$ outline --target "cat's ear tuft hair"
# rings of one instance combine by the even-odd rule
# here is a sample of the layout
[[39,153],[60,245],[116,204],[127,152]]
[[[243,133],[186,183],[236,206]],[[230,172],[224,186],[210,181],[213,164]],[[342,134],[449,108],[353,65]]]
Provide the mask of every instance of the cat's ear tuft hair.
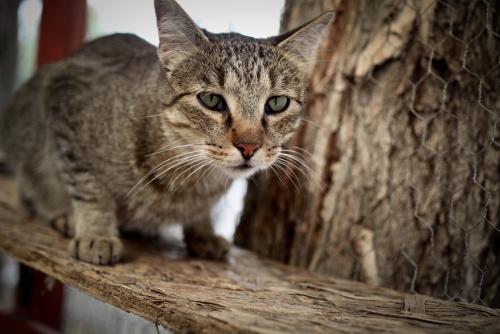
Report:
[[316,49],[323,35],[325,29],[333,19],[336,14],[333,12],[326,12],[314,19],[294,29],[277,36],[270,39],[271,43],[280,48],[292,56],[302,66],[307,67],[314,59]]
[[154,0],[159,36],[159,48],[158,52],[160,59],[167,69],[171,69],[181,60],[195,51],[206,43],[208,43],[208,39],[201,30],[175,0]]

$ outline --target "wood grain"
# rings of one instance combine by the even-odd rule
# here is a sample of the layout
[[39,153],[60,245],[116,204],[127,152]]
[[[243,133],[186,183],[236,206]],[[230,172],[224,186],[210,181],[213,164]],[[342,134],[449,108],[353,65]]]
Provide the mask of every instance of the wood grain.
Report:
[[127,240],[125,262],[111,267],[100,267],[76,261],[66,251],[68,241],[47,226],[30,221],[23,221],[11,202],[15,192],[12,182],[0,179],[0,200],[4,202],[0,207],[0,250],[29,266],[41,271],[102,301],[116,306],[179,333],[370,333],[374,332],[399,333],[500,333],[500,311],[472,304],[447,302],[419,295],[410,295],[346,280],[323,277],[303,270],[259,258],[250,252],[233,247],[228,263],[220,263],[186,258],[183,248],[157,241],[145,240]]

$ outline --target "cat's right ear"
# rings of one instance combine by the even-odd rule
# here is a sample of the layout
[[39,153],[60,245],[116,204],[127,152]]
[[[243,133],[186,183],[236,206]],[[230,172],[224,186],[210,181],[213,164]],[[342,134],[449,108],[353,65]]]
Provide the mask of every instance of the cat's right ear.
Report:
[[271,43],[280,48],[292,56],[299,66],[305,69],[309,66],[314,59],[315,53],[323,35],[325,29],[333,19],[336,13],[332,12],[326,12],[314,19],[296,28],[281,35],[270,38]]
[[159,36],[159,47],[158,54],[167,71],[175,67],[180,61],[194,52],[199,48],[208,43],[208,40],[201,30],[175,0],[154,0]]

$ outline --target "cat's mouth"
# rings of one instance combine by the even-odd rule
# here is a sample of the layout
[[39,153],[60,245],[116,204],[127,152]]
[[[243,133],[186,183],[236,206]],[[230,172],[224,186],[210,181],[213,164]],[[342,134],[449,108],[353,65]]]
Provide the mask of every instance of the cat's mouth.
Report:
[[229,166],[225,167],[224,169],[226,173],[227,174],[232,177],[246,177],[250,176],[256,172],[257,170],[256,166],[250,162],[246,161],[244,161],[237,165]]
[[234,169],[239,170],[248,170],[253,168],[253,166],[248,162],[246,161],[244,162],[239,165],[235,167],[233,167]]

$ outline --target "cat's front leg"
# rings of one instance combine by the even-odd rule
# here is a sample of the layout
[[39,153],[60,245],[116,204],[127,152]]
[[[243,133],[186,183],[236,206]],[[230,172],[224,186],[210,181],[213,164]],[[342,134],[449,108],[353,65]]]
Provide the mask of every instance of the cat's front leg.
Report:
[[184,240],[188,251],[191,256],[215,260],[224,260],[229,252],[230,244],[222,237],[215,234],[208,218],[207,220],[199,223],[195,223],[184,225]]
[[77,259],[87,262],[99,265],[109,265],[119,261],[123,251],[123,246],[118,233],[117,222],[113,202],[102,200],[96,201],[84,197],[73,200],[73,210],[75,222],[75,235],[70,244],[70,253]]

